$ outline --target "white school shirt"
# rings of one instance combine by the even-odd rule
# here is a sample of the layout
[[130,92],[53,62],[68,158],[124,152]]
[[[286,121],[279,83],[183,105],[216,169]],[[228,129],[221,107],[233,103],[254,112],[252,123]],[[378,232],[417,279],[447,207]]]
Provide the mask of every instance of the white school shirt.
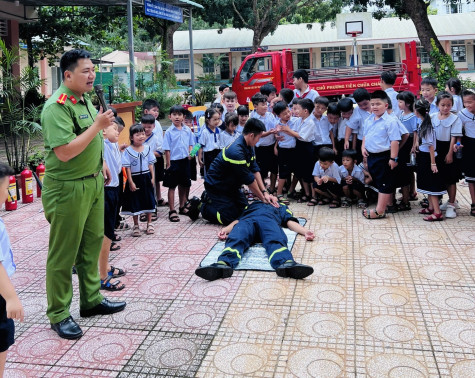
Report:
[[302,94],[300,90],[294,89],[294,97],[302,99],[305,98],[309,99],[313,102],[318,96],[319,98],[319,93],[315,90],[314,89],[310,89],[310,86],[308,86],[306,90],[305,90]]
[[437,105],[436,104],[436,98],[433,98],[435,99],[431,102],[430,106],[429,115],[432,116],[432,114],[440,112],[439,111],[439,109]]
[[195,138],[190,128],[185,125],[180,126],[183,128],[179,129],[172,125],[167,130],[164,137],[163,150],[166,151],[170,151],[170,160],[180,160],[189,157],[189,147],[194,146],[195,142]]
[[360,140],[364,139],[363,138],[363,127],[364,121],[370,117],[372,113],[366,112],[368,111],[363,110],[357,106],[358,107],[355,107],[352,115],[348,121],[347,126],[353,130],[353,133],[357,133],[357,138]]
[[435,131],[436,139],[440,141],[450,141],[451,137],[462,137],[462,122],[458,116],[454,114],[450,114],[448,118],[441,120],[438,119],[438,113],[431,115],[431,120]]
[[[281,148],[287,148],[285,149],[295,148],[296,144],[296,138],[284,132],[279,132],[278,134],[284,138],[283,140],[279,141],[278,142],[278,146]],[[297,124],[298,124],[299,118],[295,117],[291,117],[291,118],[287,123],[287,124],[284,123],[279,120],[276,121],[276,128],[278,124],[290,126],[289,127],[290,129],[294,131]]]
[[434,147],[435,156],[437,156],[436,147],[436,139],[435,130],[430,130],[425,137],[421,137],[421,142],[419,147],[419,151],[429,153],[430,151],[430,146]]
[[239,125],[238,124],[236,129],[237,133],[242,134],[244,127],[244,126]]
[[296,122],[296,130],[294,131],[298,132],[299,136],[298,140],[305,142],[313,142],[315,139],[315,124],[313,119],[312,118],[313,115],[308,116],[304,121],[300,116]]
[[338,165],[334,162],[330,165],[328,169],[325,170],[324,171],[320,165],[319,161],[317,161],[314,167],[312,174],[315,177],[323,178],[321,177],[326,176],[331,177],[336,179],[338,184],[342,183],[341,182],[341,177]]
[[459,112],[458,116],[462,122],[466,137],[475,138],[475,115],[470,112],[466,109],[464,109]]
[[[340,118],[337,129],[337,140],[340,141],[345,139],[345,135],[348,121],[350,120],[348,119]],[[353,133],[351,133],[350,136],[349,141],[352,141],[353,139]]]
[[144,149],[142,152],[138,152],[133,149],[132,146],[127,147],[122,156],[122,166],[126,168],[130,168],[132,175],[137,175],[145,173],[150,172],[148,165],[153,164],[157,161],[156,160],[152,150],[151,150],[150,146],[144,145]]
[[397,97],[398,93],[399,92],[395,91],[393,87],[390,87],[385,90],[386,93],[390,99],[393,112],[397,117],[399,117],[401,113],[401,110],[399,109]]
[[203,150],[203,152],[209,152],[218,149],[220,149],[220,144],[219,140],[221,132],[222,131],[218,128],[215,129],[214,132],[207,126],[205,126],[202,131],[198,141],[200,144]]
[[399,119],[408,131],[409,133],[413,133],[417,131],[417,128],[420,122],[416,115],[414,113],[410,113],[406,115],[405,116],[402,112],[399,118]]
[[[261,116],[255,111],[251,112],[250,118],[255,118],[261,120],[264,124],[266,128],[266,131],[270,131],[270,130],[275,128],[275,122],[276,118],[275,117],[272,113],[268,112],[265,113],[265,115]],[[264,137],[261,137],[259,141],[256,145],[256,147],[267,146],[273,145],[275,142],[275,138],[274,134],[271,134]]]
[[314,115],[313,119],[315,124],[316,131],[315,129],[315,136],[319,135],[320,136],[320,140],[315,139],[313,142],[314,145],[332,144],[332,142],[330,136],[330,130],[333,130],[333,126],[331,125],[326,116],[322,116],[319,121]]
[[400,142],[401,138],[400,128],[397,119],[386,112],[376,121],[374,114],[373,114],[365,120],[364,125],[365,149],[371,153],[379,153],[389,151],[391,147],[391,142],[396,140]]
[[452,108],[451,107],[451,112],[455,112],[455,114],[458,114],[463,108],[463,102],[461,96],[457,95],[453,95],[453,100],[454,104]]
[[144,144],[150,146],[151,149],[154,153],[155,151],[159,152],[158,149],[158,139],[157,135],[152,133],[148,138],[146,135],[146,139],[144,143]]
[[13,254],[8,234],[6,228],[2,219],[0,217],[0,261],[7,273],[8,277],[11,277],[14,273],[16,269],[16,266],[13,260]]
[[339,168],[341,179],[343,179],[348,176],[351,176],[364,184],[364,173],[362,169],[357,165],[354,165],[353,169],[351,173],[351,175],[348,171],[342,164]]
[[157,144],[156,151],[161,153],[162,155],[163,153],[163,128],[162,128],[160,123],[156,120],[155,123],[155,127],[152,132],[153,132],[154,135],[156,135]]
[[110,171],[111,175],[111,180],[109,184],[104,186],[109,187],[118,187],[119,183],[118,175],[119,175],[122,166],[121,161],[121,154],[117,143],[111,143],[108,139],[104,139],[104,159]]
[[398,124],[399,129],[401,136],[409,133],[409,131],[406,127],[399,119],[394,113],[395,112],[391,112],[389,115],[395,119],[397,119],[396,120]]
[[238,138],[240,134],[236,131],[235,130],[234,134],[229,134],[227,130],[226,130],[219,132],[219,148],[221,149],[226,147],[231,144]]

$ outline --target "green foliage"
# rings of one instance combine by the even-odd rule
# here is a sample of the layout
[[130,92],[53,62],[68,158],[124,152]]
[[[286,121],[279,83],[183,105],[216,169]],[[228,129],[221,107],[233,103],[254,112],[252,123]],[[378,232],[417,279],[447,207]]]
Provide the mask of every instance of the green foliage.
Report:
[[463,89],[475,89],[475,81],[474,81],[469,78],[467,78],[463,79],[463,78],[459,76],[460,82],[461,80],[462,88]]
[[458,77],[459,73],[451,57],[444,52],[441,53],[437,47],[434,40],[431,38],[432,50],[430,53],[430,62],[431,68],[429,72],[429,76],[438,79],[438,90],[445,90],[445,83],[451,78]]
[[15,48],[9,49],[3,40],[0,40],[0,75],[2,79],[2,84],[0,87],[0,97],[2,101],[0,104],[0,135],[3,140],[8,163],[16,172],[20,172],[27,163],[29,154],[31,153],[30,143],[31,137],[41,132],[41,127],[39,123],[43,102],[41,96],[33,93],[38,91],[42,83],[36,70],[29,67],[24,68],[18,77],[12,74],[14,66],[19,63],[18,49]]
[[43,148],[33,147],[31,153],[28,158],[27,163],[30,168],[30,169],[35,170],[38,165],[40,165],[40,163],[44,163],[46,155],[46,152]]

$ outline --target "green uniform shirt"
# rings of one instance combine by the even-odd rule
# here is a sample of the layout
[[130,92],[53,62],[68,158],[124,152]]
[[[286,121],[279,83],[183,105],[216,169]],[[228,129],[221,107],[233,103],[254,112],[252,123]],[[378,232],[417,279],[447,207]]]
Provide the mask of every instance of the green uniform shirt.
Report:
[[87,95],[83,95],[84,100],[78,99],[63,83],[46,103],[41,115],[41,123],[43,131],[45,148],[47,153],[45,161],[46,175],[57,180],[73,180],[96,173],[102,169],[103,163],[103,137],[100,131],[84,150],[77,156],[66,162],[60,161],[53,150],[54,148],[68,144],[90,127],[94,121],[97,111],[91,102]]

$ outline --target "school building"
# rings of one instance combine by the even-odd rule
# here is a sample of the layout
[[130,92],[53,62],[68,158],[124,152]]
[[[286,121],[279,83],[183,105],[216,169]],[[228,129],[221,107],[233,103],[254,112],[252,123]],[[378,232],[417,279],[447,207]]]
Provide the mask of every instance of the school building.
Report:
[[[293,50],[294,65],[296,69],[304,69],[350,65],[352,60],[352,39],[337,39],[337,28],[327,23],[322,31],[319,23],[299,24],[280,25],[274,33],[263,40],[262,47],[270,51],[289,49]],[[195,77],[208,73],[213,73],[223,80],[232,78],[251,49],[252,39],[252,31],[245,29],[229,29],[193,30],[194,67]],[[411,20],[403,20],[396,17],[379,20],[372,19],[372,37],[358,39],[358,64],[373,64],[389,62],[399,62],[405,58],[404,43],[418,39],[415,26]],[[430,21],[446,52],[452,56],[458,70],[475,70],[475,12],[428,16]],[[174,70],[179,80],[190,79],[189,39],[188,31],[179,31],[174,33]],[[429,68],[429,56],[421,46],[419,51],[423,68]]]

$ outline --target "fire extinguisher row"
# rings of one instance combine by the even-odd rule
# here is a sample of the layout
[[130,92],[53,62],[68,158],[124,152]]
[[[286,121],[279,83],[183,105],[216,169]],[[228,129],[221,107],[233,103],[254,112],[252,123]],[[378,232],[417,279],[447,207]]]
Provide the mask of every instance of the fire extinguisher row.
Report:
[[[45,172],[45,166],[41,163],[37,168],[35,173],[30,170],[26,168],[22,171],[20,175],[21,185],[21,193],[22,203],[29,203],[33,202],[33,176],[34,174],[37,184],[37,197],[41,197],[42,184]],[[8,197],[5,203],[5,210],[8,211],[16,210],[18,203],[17,198],[17,194],[16,181],[15,176],[10,176],[9,178]]]

